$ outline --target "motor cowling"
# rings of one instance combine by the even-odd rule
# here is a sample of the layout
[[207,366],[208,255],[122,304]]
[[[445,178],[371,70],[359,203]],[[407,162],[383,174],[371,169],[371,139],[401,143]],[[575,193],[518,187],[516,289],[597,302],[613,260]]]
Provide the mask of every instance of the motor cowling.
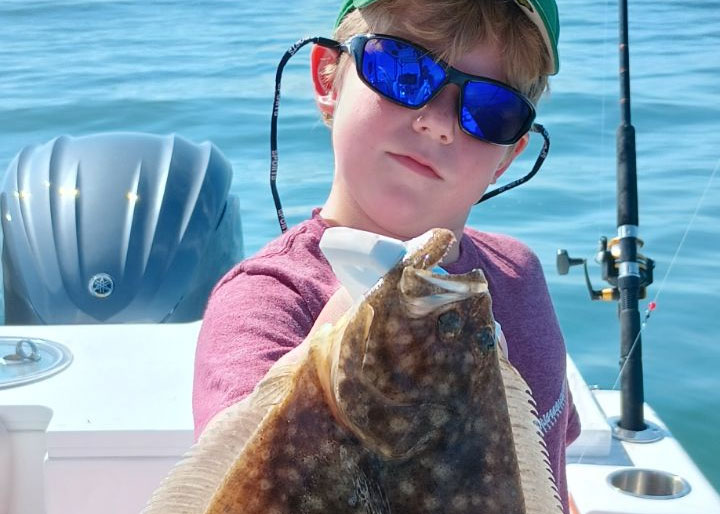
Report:
[[124,323],[131,322],[183,322],[201,318],[210,290],[217,280],[242,256],[242,236],[237,198],[228,194],[233,174],[231,164],[211,142],[196,144],[176,135],[165,136],[135,133],[108,133],[77,137],[61,136],[41,145],[28,146],[19,152],[8,168],[0,196],[3,236],[2,257],[6,324]]

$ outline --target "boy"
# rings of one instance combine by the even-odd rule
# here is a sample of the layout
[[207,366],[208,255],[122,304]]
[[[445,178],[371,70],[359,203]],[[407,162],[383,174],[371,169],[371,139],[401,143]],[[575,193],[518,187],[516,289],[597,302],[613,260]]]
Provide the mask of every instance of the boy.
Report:
[[[198,343],[193,400],[197,436],[213,415],[246,396],[276,360],[302,342],[314,326],[337,319],[351,304],[348,295],[339,285],[317,244],[328,226],[346,226],[407,240],[438,226],[453,230],[458,240],[442,263],[448,273],[464,273],[479,267],[486,273],[493,301],[493,311],[507,339],[509,359],[532,388],[550,461],[566,513],[565,447],[580,431],[565,379],[565,348],[538,259],[525,245],[507,236],[483,233],[465,227],[469,210],[527,146],[535,104],[546,88],[548,75],[557,72],[557,18],[554,0],[402,0],[345,0],[333,35],[342,49],[314,46],[310,57],[317,106],[332,131],[335,168],[332,189],[323,208],[232,270],[217,285],[210,298]],[[458,71],[451,71],[436,62],[438,57]]]

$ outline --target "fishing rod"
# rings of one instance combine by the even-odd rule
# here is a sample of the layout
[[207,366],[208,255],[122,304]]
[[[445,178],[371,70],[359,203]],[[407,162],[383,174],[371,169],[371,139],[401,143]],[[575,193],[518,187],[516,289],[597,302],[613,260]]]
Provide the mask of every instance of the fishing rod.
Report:
[[628,39],[628,11],[627,0],[619,0],[619,38],[620,124],[617,130],[617,236],[608,242],[606,237],[601,237],[595,260],[601,265],[602,277],[611,287],[600,290],[593,289],[588,272],[586,259],[569,258],[566,250],[558,250],[557,267],[560,274],[567,274],[570,267],[583,264],[586,284],[592,300],[617,301],[620,326],[620,360],[621,414],[614,429],[615,436],[621,439],[646,442],[657,438],[660,431],[644,420],[644,396],[643,381],[641,327],[639,300],[646,297],[647,288],[653,281],[654,262],[638,252],[643,243],[638,237],[639,231],[635,131],[631,120],[629,44]]

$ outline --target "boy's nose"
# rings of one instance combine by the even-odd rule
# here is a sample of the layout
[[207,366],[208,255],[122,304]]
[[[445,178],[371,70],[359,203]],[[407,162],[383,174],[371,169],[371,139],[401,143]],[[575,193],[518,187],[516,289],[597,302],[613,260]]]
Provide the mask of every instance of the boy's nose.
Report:
[[442,91],[426,105],[418,111],[420,113],[413,122],[413,129],[429,136],[434,140],[442,144],[449,144],[453,142],[457,128],[457,107],[459,92],[459,88],[453,84],[444,87]]

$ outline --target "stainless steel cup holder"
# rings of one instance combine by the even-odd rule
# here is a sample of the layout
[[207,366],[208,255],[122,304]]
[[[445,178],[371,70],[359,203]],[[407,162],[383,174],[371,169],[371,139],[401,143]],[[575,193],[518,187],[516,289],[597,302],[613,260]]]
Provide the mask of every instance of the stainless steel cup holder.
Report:
[[664,471],[645,469],[630,468],[616,471],[610,474],[607,479],[609,484],[621,492],[638,498],[664,500],[678,498],[687,495],[690,491],[690,485],[682,477]]

